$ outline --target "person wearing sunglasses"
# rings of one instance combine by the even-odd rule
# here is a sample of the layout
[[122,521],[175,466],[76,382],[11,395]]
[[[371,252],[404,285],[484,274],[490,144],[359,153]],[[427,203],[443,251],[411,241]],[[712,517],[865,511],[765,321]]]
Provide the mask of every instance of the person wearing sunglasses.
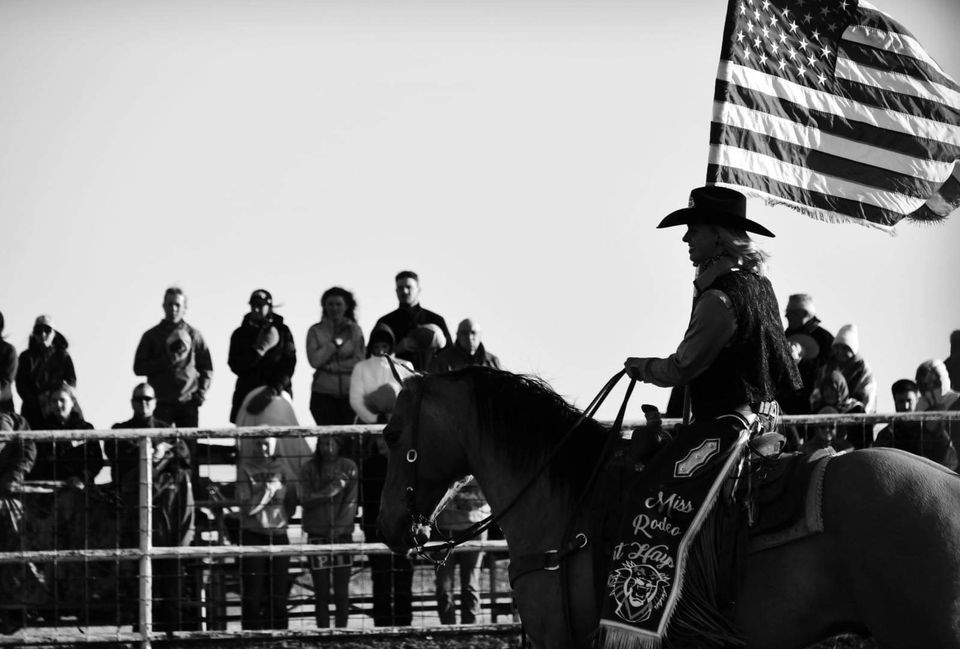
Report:
[[22,401],[21,414],[33,429],[40,429],[41,420],[47,415],[45,411],[47,394],[65,384],[75,388],[77,384],[77,377],[73,361],[68,351],[68,341],[55,327],[50,315],[41,315],[36,318],[27,349],[20,354],[15,382],[17,391]]
[[[154,439],[152,458],[153,505],[156,509],[153,520],[152,541],[155,546],[187,546],[191,544],[195,531],[195,508],[191,485],[191,457],[189,448],[182,438]],[[137,547],[139,540],[139,439],[116,439],[105,441],[106,453],[110,461],[112,482],[118,502],[118,517],[121,547]],[[153,572],[155,619],[154,628],[159,631],[185,630],[192,627],[194,611],[182,601],[191,599],[186,591],[185,575],[188,571],[188,561],[180,559],[154,559]],[[112,430],[168,428],[172,425],[154,416],[157,403],[155,389],[144,381],[134,388],[131,398],[132,416],[129,420],[112,425]],[[135,592],[134,574],[130,574],[126,592]]]

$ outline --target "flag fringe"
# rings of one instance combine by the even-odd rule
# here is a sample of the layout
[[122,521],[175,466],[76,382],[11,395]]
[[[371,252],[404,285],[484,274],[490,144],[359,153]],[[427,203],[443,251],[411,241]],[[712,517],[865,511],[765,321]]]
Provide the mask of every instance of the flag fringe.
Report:
[[881,231],[893,236],[898,236],[895,227],[874,223],[861,218],[849,216],[836,212],[823,210],[799,204],[789,200],[775,197],[763,191],[730,183],[716,182],[715,186],[725,186],[739,191],[748,197],[762,200],[767,206],[784,206],[815,220],[831,224],[853,224]]

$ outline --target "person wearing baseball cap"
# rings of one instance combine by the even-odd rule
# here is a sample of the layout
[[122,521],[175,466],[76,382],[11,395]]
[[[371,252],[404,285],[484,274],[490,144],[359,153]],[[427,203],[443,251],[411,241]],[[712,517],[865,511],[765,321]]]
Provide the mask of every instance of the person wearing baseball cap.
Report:
[[244,317],[240,326],[231,335],[227,364],[237,377],[230,415],[231,424],[236,422],[238,411],[245,397],[256,388],[267,386],[275,396],[284,391],[292,395],[291,379],[296,365],[296,348],[292,333],[281,316],[273,311],[273,299],[271,293],[264,289],[257,289],[251,293],[249,300],[249,311]]

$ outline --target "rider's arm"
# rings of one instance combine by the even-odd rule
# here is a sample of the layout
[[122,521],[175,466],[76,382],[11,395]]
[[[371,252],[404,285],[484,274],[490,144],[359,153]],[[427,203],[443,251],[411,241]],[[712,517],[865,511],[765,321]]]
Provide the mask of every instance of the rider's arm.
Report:
[[714,361],[722,350],[731,340],[736,330],[737,323],[729,296],[718,290],[712,289],[707,291],[697,300],[685,335],[677,350],[667,358],[644,358],[628,359],[627,365],[636,368],[635,372],[639,379],[663,387],[669,387],[686,384],[706,370]]

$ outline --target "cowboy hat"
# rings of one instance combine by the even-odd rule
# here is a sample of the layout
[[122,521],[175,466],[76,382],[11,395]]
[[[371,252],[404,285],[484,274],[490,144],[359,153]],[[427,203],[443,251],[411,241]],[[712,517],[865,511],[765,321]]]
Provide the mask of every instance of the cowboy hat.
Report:
[[764,236],[771,237],[775,236],[771,231],[758,223],[746,218],[746,198],[742,193],[726,187],[706,186],[693,189],[690,194],[689,207],[672,212],[659,223],[658,228],[664,228],[680,225],[688,225],[697,224],[714,225],[751,232]]

